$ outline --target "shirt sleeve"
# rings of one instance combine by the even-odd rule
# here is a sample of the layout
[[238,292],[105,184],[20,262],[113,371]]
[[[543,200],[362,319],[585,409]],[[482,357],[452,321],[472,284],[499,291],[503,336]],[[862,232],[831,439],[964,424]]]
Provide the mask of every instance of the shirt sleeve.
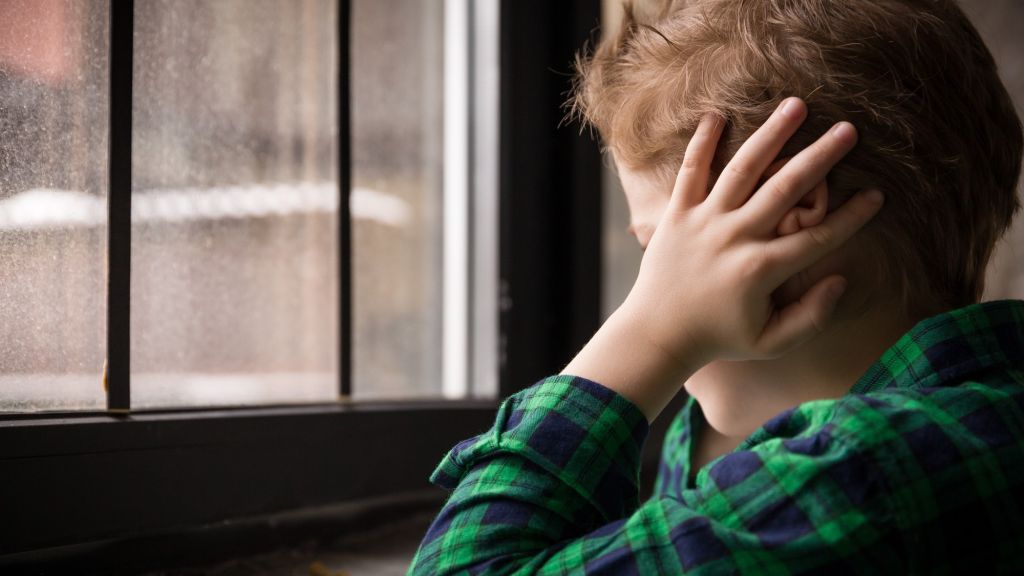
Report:
[[861,572],[898,573],[904,562],[884,476],[866,456],[832,436],[788,440],[788,448],[778,439],[725,455],[700,471],[697,488],[638,502],[639,455],[649,428],[639,408],[614,391],[583,378],[555,375],[503,401],[492,429],[457,445],[445,457],[430,480],[452,491],[421,544],[408,574],[688,574]]

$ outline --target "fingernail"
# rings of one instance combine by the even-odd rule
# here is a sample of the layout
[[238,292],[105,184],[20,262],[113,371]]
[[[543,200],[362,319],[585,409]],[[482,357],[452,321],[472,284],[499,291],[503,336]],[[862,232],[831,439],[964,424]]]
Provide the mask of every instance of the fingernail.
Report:
[[844,278],[843,280],[835,283],[829,288],[828,292],[828,296],[834,301],[838,300],[842,296],[845,291],[847,287],[847,282]]
[[791,97],[784,100],[780,106],[780,113],[785,116],[795,116],[799,113],[800,105],[800,99]]
[[876,204],[880,204],[884,203],[884,195],[881,191],[873,189],[867,192],[866,195],[867,200],[871,202]]
[[856,136],[856,131],[852,124],[845,122],[840,122],[832,128],[831,132],[837,139],[844,140],[853,140]]
[[710,123],[713,128],[717,129],[721,123],[721,117],[717,113],[713,112],[706,112],[702,117],[702,123]]

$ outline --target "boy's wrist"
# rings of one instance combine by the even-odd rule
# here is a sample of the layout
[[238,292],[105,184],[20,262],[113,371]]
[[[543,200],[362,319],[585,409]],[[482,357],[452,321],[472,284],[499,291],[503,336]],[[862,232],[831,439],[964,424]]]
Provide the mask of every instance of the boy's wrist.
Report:
[[649,422],[653,421],[678,392],[683,383],[702,365],[696,347],[684,346],[681,351],[672,352],[657,343],[646,330],[644,318],[627,302],[613,313],[578,354],[560,373],[585,378],[609,388],[634,403],[645,415]]

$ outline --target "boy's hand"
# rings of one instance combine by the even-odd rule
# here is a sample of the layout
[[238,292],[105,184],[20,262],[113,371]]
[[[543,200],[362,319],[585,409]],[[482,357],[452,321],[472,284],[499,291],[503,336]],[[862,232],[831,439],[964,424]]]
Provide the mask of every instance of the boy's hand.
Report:
[[818,225],[781,238],[776,234],[780,221],[807,192],[824,180],[828,172],[856,143],[856,131],[850,123],[841,123],[790,160],[755,192],[755,185],[806,116],[806,107],[800,99],[791,98],[743,145],[723,171],[711,193],[706,193],[711,163],[723,125],[717,118],[706,118],[698,128],[689,145],[665,214],[647,246],[637,281],[623,306],[640,320],[652,342],[674,357],[704,363],[717,358],[744,359],[778,356],[823,330],[846,283],[841,276],[826,277],[810,288],[800,300],[780,310],[775,308],[769,295],[785,281],[841,245],[874,216],[882,204],[881,194],[859,193]]
[[790,98],[747,140],[725,168],[711,192],[707,192],[711,163],[724,124],[713,116],[703,120],[690,141],[667,208],[646,249],[636,283],[624,303],[563,372],[596,380],[634,400],[652,421],[690,374],[712,360],[766,358],[781,355],[824,329],[847,282],[840,276],[828,276],[809,288],[799,300],[778,310],[770,296],[782,283],[843,244],[877,213],[883,202],[879,192],[860,192],[818,224],[781,237],[779,224],[804,195],[825,180],[827,173],[857,142],[853,125],[843,122],[787,162],[757,190],[758,181],[805,118],[807,108],[800,99]]

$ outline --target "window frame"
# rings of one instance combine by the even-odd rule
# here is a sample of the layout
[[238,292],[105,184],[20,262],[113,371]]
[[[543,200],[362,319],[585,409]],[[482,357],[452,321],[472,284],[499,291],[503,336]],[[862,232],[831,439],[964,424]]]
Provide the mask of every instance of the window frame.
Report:
[[[397,501],[428,493],[426,506],[435,506],[445,494],[428,483],[429,474],[453,444],[490,428],[499,400],[351,401],[351,231],[348,198],[351,182],[349,92],[349,0],[338,0],[338,32],[340,328],[339,400],[335,403],[234,408],[130,409],[129,321],[131,210],[131,95],[133,0],[110,0],[110,147],[107,411],[0,414],[0,474],[5,486],[5,521],[0,529],[0,568],[105,558],[117,550],[119,566],[156,567],[188,561],[188,550],[208,550],[231,527],[246,521],[280,547],[296,536],[274,531],[275,517],[357,501],[381,500],[381,509],[395,508]],[[590,136],[562,123],[573,56],[599,25],[600,3],[595,0],[517,0],[500,2],[499,140],[497,261],[498,281],[498,399],[504,398],[547,375],[557,373],[600,324],[600,151]],[[249,533],[225,554],[260,549],[259,539]],[[162,547],[135,545],[160,537]],[[490,367],[467,367],[471,377]]]

